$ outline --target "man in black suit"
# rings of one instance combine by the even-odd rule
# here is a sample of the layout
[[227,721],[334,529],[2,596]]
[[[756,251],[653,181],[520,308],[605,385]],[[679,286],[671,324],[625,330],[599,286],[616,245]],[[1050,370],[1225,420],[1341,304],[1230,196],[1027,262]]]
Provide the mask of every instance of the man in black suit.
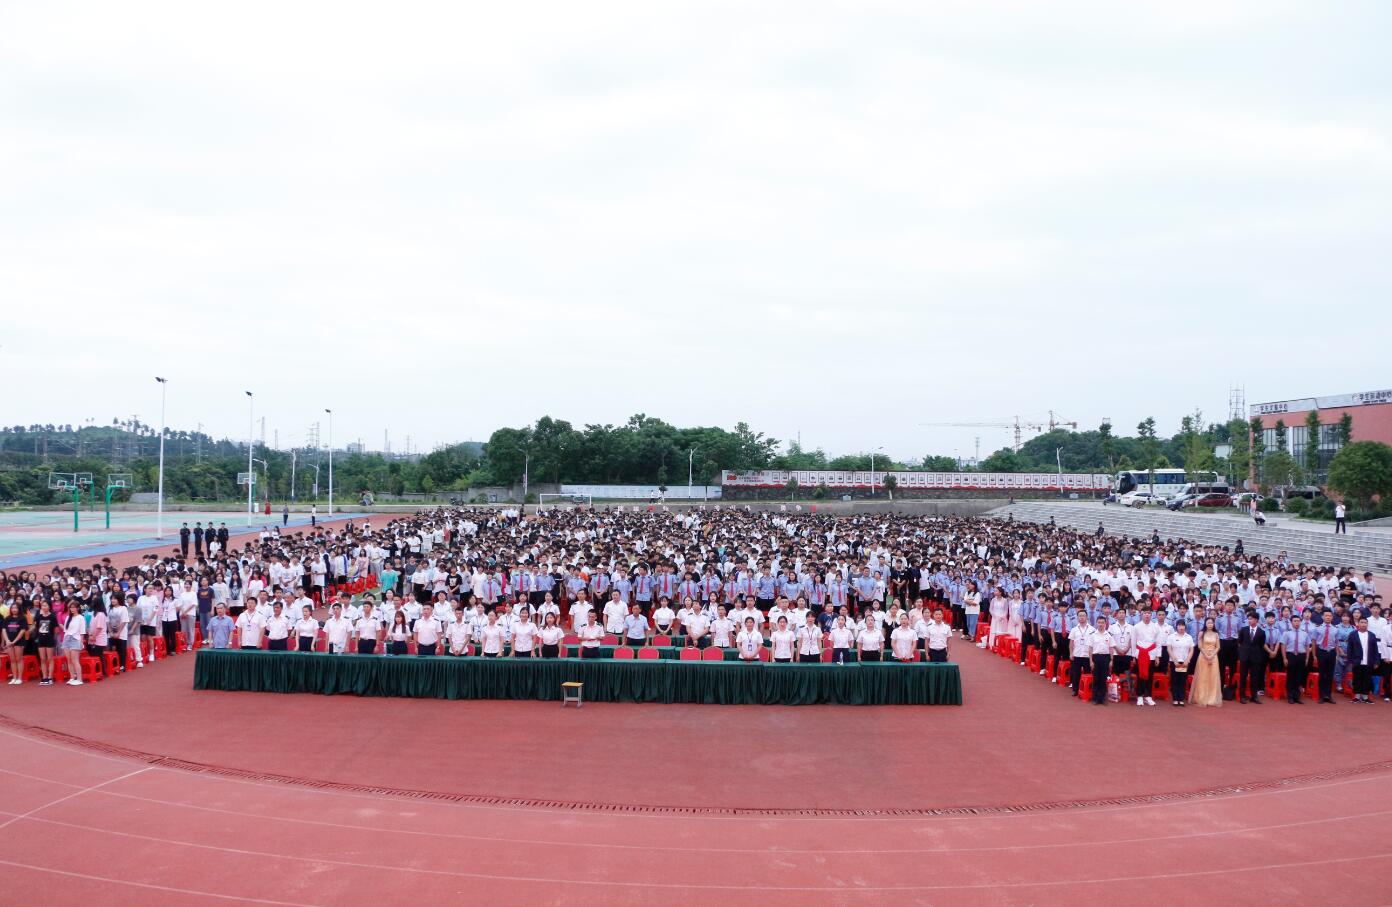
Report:
[[196,522],[193,532],[194,549],[196,557],[201,557],[202,553],[204,538],[204,531],[200,522]]
[[1354,701],[1370,703],[1371,678],[1378,671],[1382,658],[1376,635],[1369,631],[1367,618],[1360,616],[1354,632],[1350,634],[1347,641],[1348,661],[1352,668],[1353,680]]
[[1257,694],[1264,690],[1265,680],[1265,668],[1267,657],[1265,632],[1259,624],[1259,620],[1255,611],[1248,611],[1247,625],[1239,630],[1237,638],[1237,650],[1239,677],[1238,692],[1239,703],[1244,703],[1249,700],[1254,704],[1261,704]]
[[186,522],[179,530],[180,546],[183,557],[187,558],[189,550],[190,530]]
[[229,536],[229,532],[225,523],[221,523],[217,531],[216,537],[220,547],[220,551],[226,553]]

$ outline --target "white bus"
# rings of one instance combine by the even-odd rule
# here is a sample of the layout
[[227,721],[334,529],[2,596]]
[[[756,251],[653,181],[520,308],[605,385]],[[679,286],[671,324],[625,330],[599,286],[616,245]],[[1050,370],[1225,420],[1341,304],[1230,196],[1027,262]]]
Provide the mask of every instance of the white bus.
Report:
[[1154,502],[1163,502],[1184,492],[1188,487],[1208,486],[1223,482],[1215,472],[1191,473],[1183,469],[1156,469],[1152,470],[1129,470],[1118,472],[1113,482],[1113,492],[1119,497],[1128,494],[1147,494]]

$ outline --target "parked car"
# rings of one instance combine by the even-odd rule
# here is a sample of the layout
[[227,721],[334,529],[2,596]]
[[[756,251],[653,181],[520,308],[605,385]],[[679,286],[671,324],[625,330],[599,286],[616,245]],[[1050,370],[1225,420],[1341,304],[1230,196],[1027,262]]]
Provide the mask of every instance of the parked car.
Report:
[[1281,500],[1287,500],[1298,497],[1313,501],[1317,498],[1324,497],[1322,490],[1316,486],[1301,486],[1281,489],[1279,496]]
[[1118,503],[1123,506],[1132,507],[1143,507],[1157,500],[1155,496],[1148,492],[1131,492],[1121,495],[1118,499]]
[[1232,506],[1232,498],[1229,494],[1213,492],[1200,496],[1193,502],[1193,506],[1200,508],[1213,508],[1222,507],[1224,508]]
[[1166,506],[1170,511],[1178,511],[1193,504],[1201,496],[1193,494],[1177,495],[1167,501]]
[[1232,497],[1232,506],[1240,510],[1246,511],[1250,510],[1254,503],[1260,500],[1261,495],[1254,492],[1242,492]]

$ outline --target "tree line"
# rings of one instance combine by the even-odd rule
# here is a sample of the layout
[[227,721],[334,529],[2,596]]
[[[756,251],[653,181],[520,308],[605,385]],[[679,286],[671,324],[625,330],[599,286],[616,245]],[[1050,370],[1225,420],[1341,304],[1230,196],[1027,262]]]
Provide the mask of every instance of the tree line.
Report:
[[[718,483],[720,469],[870,470],[871,453],[829,454],[768,436],[740,421],[731,431],[720,427],[679,427],[640,412],[621,424],[583,424],[545,416],[528,426],[496,428],[487,441],[445,445],[428,454],[406,457],[336,451],[334,458],[335,499],[354,500],[363,490],[379,494],[431,493],[520,484],[525,472],[532,483],[674,485]],[[1275,449],[1266,450],[1259,422],[1206,423],[1198,412],[1182,418],[1178,433],[1162,437],[1153,418],[1140,420],[1133,435],[1118,434],[1109,422],[1087,431],[1057,429],[1027,440],[1018,451],[1006,446],[985,457],[975,468],[985,472],[1095,472],[1176,467],[1194,471],[1216,471],[1241,482],[1255,460],[1259,482],[1269,486],[1302,484],[1322,469],[1318,445],[1308,445],[1300,462],[1285,447],[1285,431],[1278,431]],[[144,424],[114,422],[109,426],[0,426],[0,499],[34,504],[58,502],[62,496],[47,489],[48,471],[92,472],[100,487],[108,473],[130,472],[139,491],[154,491],[158,480],[157,431]],[[236,500],[246,493],[236,478],[247,466],[245,443],[169,428],[165,440],[165,494],[171,500]],[[316,467],[320,500],[327,495],[328,476],[326,452],[272,450],[256,446],[257,499],[309,501],[313,499]],[[953,457],[930,453],[919,459],[900,460],[874,455],[876,470],[971,471]],[[1352,441],[1349,419],[1332,427],[1342,448]],[[1214,453],[1221,445],[1231,449],[1225,458]]]

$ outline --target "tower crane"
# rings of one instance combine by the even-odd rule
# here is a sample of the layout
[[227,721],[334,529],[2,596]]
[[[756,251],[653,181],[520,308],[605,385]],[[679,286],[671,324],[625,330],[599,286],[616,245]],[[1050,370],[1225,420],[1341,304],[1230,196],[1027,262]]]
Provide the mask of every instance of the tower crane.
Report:
[[919,423],[920,426],[935,427],[960,427],[1012,429],[1014,438],[1014,451],[1018,452],[1022,445],[1022,432],[1026,429],[1034,431],[1043,431],[1045,427],[1039,423],[1022,422],[1017,415],[1012,422],[959,422]]

